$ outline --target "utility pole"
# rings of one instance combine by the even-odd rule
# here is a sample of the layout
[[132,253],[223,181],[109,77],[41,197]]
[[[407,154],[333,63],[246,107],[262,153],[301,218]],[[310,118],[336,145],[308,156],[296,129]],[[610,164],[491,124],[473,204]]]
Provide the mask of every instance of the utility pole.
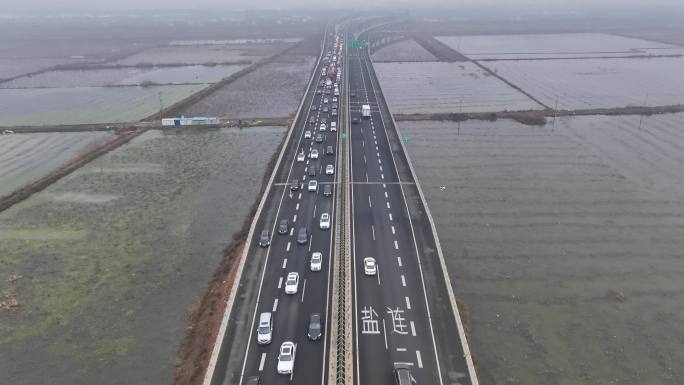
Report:
[[460,136],[461,120],[463,119],[462,112],[462,99],[459,99],[459,116],[457,130],[457,136]]
[[162,97],[162,93],[160,90],[158,93],[159,103],[160,107],[159,114],[160,124],[162,120],[163,104]]
[[[640,119],[639,121],[638,130],[641,130],[643,119],[644,114],[640,114]],[[644,101],[644,107],[647,107],[647,103],[648,93],[646,93]]]
[[558,97],[557,97],[555,102],[554,111],[552,126],[552,131],[555,130],[555,126],[557,113],[558,107]]

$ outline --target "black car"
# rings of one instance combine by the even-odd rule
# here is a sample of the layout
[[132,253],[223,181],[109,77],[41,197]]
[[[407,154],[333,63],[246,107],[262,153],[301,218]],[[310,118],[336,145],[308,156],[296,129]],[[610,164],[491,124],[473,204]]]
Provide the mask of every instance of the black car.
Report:
[[297,180],[296,178],[292,180],[290,188],[291,188],[291,191],[298,191],[300,187],[300,183],[298,179]]
[[314,104],[312,105],[311,106],[311,111],[315,111],[317,110],[317,106]]
[[359,121],[358,117],[353,117],[352,120],[352,124],[358,124],[359,122]]
[[333,109],[331,113],[331,116],[336,116],[338,115],[338,111],[337,109]]
[[320,95],[321,94],[321,90],[319,89],[317,89],[316,92],[317,95]]
[[333,146],[327,146],[326,151],[326,155],[333,155],[334,153],[334,151]]
[[396,385],[412,385],[412,376],[410,370],[410,366],[405,363],[394,363],[394,377]]
[[284,219],[280,221],[278,228],[278,233],[282,235],[287,234],[289,230],[289,221],[288,219]]
[[327,118],[325,117],[321,117],[320,120],[321,123],[327,123]]
[[248,380],[245,383],[245,385],[262,385],[262,383],[259,376],[252,376],[246,379]]
[[309,120],[310,125],[311,124],[315,124],[316,122],[316,117],[312,116],[311,116]]
[[322,112],[325,113],[329,112],[328,111],[328,107],[326,106],[325,106],[322,108]]
[[315,166],[310,166],[308,170],[308,175],[311,177],[315,177],[316,175],[316,170]]
[[270,235],[268,230],[267,229],[263,229],[260,236],[259,241],[259,246],[264,247],[268,247],[270,244]]
[[326,184],[325,186],[324,184],[323,195],[327,197],[329,196],[332,196],[332,185],[328,184]]
[[297,243],[303,245],[307,243],[308,241],[308,233],[306,227],[301,227],[298,232],[297,237]]
[[315,138],[315,142],[318,143],[322,143],[324,139],[324,138],[322,134],[317,134]]
[[351,92],[350,95],[351,98],[355,98],[356,97],[356,93],[355,92]]
[[321,338],[322,332],[321,321],[321,317],[319,313],[311,314],[308,326],[308,331],[307,336],[312,340],[317,340]]

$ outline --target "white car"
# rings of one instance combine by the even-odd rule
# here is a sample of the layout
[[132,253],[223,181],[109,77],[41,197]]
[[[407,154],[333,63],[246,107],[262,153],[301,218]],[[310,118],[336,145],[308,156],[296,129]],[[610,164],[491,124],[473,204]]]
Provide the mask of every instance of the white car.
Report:
[[311,254],[310,269],[312,271],[320,271],[322,267],[322,253],[320,252],[315,252]]
[[310,156],[309,154],[310,159],[318,159],[318,150],[314,149],[312,151],[311,149]]
[[320,217],[320,229],[330,229],[331,223],[330,215],[327,213],[322,213]]
[[328,98],[324,98],[323,101],[323,103],[328,103],[329,101],[329,99]]
[[330,131],[332,132],[336,132],[336,121],[335,123],[334,121],[330,123]]
[[296,272],[290,272],[287,276],[285,284],[285,293],[288,294],[296,294],[298,290],[299,278],[299,274]]
[[326,166],[326,170],[325,171],[326,175],[333,175],[334,173],[334,166],[331,164],[330,164]]
[[304,152],[300,152],[299,154],[298,152],[297,159],[296,157],[297,162],[304,162],[305,158],[305,154]]
[[290,341],[286,341],[281,344],[280,351],[278,356],[277,373],[280,374],[292,374],[294,366],[296,354],[296,345]]
[[304,137],[305,139],[309,139],[312,138],[312,132],[308,130],[306,132],[305,130]]
[[373,276],[377,274],[377,266],[376,261],[374,258],[368,257],[364,259],[364,274],[369,276]]
[[316,192],[317,190],[317,181],[315,180],[311,180],[308,182],[308,186],[307,188],[309,192]]
[[338,102],[338,98],[337,97],[333,97],[332,100],[333,104],[334,103]]
[[322,131],[326,131],[327,128],[325,123],[321,123],[319,128],[321,132]]

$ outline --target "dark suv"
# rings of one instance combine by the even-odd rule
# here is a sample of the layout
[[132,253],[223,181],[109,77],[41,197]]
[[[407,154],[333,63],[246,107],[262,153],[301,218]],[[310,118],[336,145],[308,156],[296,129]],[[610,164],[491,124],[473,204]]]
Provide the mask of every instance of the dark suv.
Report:
[[308,326],[308,332],[307,334],[308,338],[315,341],[321,338],[322,332],[321,321],[321,317],[319,313],[311,314]]
[[289,230],[289,221],[288,219],[284,219],[280,221],[278,228],[278,233],[282,235],[287,234]]
[[306,227],[301,227],[298,232],[297,237],[297,243],[300,244],[304,245],[305,244],[308,242],[308,233]]
[[412,378],[409,365],[405,363],[394,363],[394,379],[396,385],[412,385]]
[[270,235],[268,230],[267,229],[263,229],[260,236],[259,242],[259,246],[264,247],[268,247],[270,244]]

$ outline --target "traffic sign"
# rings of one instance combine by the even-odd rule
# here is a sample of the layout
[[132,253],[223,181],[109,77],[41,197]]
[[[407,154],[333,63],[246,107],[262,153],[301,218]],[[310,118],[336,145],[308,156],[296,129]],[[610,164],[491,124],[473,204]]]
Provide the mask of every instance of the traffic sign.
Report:
[[358,49],[364,48],[367,44],[368,43],[364,40],[349,40],[348,43],[348,48],[360,48]]

